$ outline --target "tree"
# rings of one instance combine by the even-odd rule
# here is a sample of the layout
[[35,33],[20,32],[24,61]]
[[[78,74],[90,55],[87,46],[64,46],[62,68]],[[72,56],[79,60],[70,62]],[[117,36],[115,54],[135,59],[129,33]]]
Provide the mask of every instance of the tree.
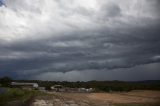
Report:
[[12,82],[12,79],[8,77],[4,77],[0,79],[0,82],[3,87],[9,87],[11,82]]

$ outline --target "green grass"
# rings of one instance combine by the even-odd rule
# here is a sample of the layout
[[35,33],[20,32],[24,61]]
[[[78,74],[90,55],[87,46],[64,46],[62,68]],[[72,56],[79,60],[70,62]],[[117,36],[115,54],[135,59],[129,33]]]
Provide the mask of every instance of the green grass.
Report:
[[12,102],[16,102],[15,101],[19,103],[23,104],[29,100],[31,98],[35,96],[41,95],[44,94],[38,91],[33,90],[33,91],[24,90],[16,88],[10,88],[4,93],[0,94],[0,106],[7,106],[8,104],[12,104]]

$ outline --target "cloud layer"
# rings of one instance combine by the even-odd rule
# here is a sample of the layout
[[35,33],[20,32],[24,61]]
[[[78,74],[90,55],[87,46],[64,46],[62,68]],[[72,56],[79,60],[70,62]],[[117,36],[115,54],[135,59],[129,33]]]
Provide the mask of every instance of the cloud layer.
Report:
[[[88,80],[96,79],[101,80],[99,79],[105,80],[102,76],[110,73],[116,80],[117,76],[112,70],[117,70],[118,73],[123,73],[122,70],[132,73],[131,71],[134,67],[138,67],[142,65],[148,67],[149,64],[158,64],[160,61],[160,27],[159,0],[117,0],[51,0],[13,0],[15,1],[5,0],[5,6],[1,5],[0,10],[0,75],[10,75],[19,78],[45,79],[64,80],[82,80],[84,76],[89,78]],[[136,70],[140,70],[136,68],[135,72],[144,76],[146,75],[146,68],[143,68],[143,73]],[[101,73],[99,77],[93,77],[95,73]],[[69,79],[67,78],[72,76],[78,76],[79,79],[76,77]],[[153,79],[150,77],[143,77],[146,79]],[[157,67],[152,67],[153,70],[157,70]],[[86,71],[90,74],[84,75]]]

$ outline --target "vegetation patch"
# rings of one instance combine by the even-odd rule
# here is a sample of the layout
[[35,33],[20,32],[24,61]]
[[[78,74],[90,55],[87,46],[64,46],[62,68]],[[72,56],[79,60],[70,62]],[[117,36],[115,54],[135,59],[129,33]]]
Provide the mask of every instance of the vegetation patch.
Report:
[[16,106],[16,104],[19,105],[27,104],[28,101],[30,101],[30,99],[36,96],[40,95],[44,95],[44,94],[38,91],[34,90],[32,91],[19,89],[17,88],[8,88],[7,91],[1,94],[0,95],[0,106],[6,106],[15,104]]

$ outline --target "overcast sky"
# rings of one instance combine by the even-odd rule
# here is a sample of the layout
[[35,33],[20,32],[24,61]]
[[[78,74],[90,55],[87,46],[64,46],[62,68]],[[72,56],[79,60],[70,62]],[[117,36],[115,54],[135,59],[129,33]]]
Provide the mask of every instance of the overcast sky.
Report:
[[126,80],[130,81],[141,80],[160,80],[160,5],[160,0],[0,0],[0,77],[9,76],[15,79],[32,79],[47,80],[72,81],[105,80]]

